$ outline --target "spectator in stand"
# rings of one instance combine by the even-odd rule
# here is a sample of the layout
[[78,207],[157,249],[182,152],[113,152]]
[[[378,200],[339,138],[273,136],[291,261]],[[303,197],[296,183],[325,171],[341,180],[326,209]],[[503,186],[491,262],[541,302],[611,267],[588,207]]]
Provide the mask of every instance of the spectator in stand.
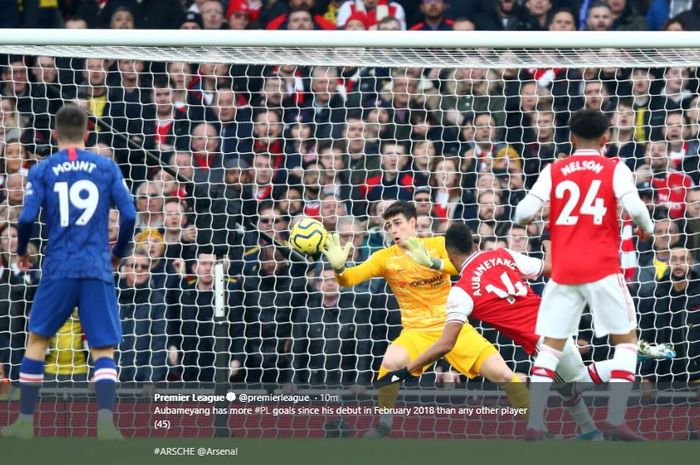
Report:
[[185,269],[179,261],[183,261],[187,263],[194,259],[195,245],[197,242],[197,228],[193,225],[189,223],[185,205],[182,201],[172,198],[165,202],[164,207],[163,234],[163,239],[165,246],[164,258],[169,264],[181,274],[184,274]]
[[0,218],[0,225],[4,222],[16,222],[22,207],[24,198],[26,183],[26,176],[20,172],[16,172],[8,175],[5,187],[5,197],[0,206],[3,210],[3,214]]
[[[24,351],[26,334],[25,329],[35,290],[39,277],[35,269],[24,272],[18,268],[19,258],[16,253],[17,245],[17,226],[2,221],[0,232],[0,365],[6,364],[4,372],[9,379],[15,381],[19,380],[19,369]],[[33,262],[38,258],[36,248],[30,244],[31,249],[29,252]]]
[[652,113],[650,109],[651,96],[650,92],[651,88],[652,78],[650,71],[644,68],[635,68],[632,72],[630,78],[632,85],[632,89],[633,107],[635,111],[635,128],[634,139],[639,143],[646,143],[649,139],[651,135],[651,119]]
[[449,5],[442,0],[421,0],[420,10],[423,15],[423,20],[412,26],[409,30],[422,30],[426,31],[443,30],[447,31],[452,30],[454,22],[445,16],[448,6]]
[[191,149],[193,162],[197,168],[195,171],[194,183],[206,182],[213,184],[221,184],[223,181],[223,167],[224,159],[223,155],[220,151],[220,135],[215,126],[207,123],[201,123],[194,127],[191,134]]
[[19,140],[22,132],[22,123],[16,108],[16,99],[13,97],[4,96],[0,95],[0,153],[4,153],[6,146],[9,142]]
[[274,197],[274,185],[273,181],[274,175],[274,170],[270,154],[265,152],[260,152],[255,155],[253,166],[254,173],[253,176],[253,186],[254,192],[252,192],[255,200],[259,202],[267,200],[272,200]]
[[364,13],[367,18],[367,29],[377,29],[377,25],[385,18],[393,18],[398,22],[400,26],[399,30],[406,30],[406,17],[404,9],[401,4],[388,0],[350,0],[343,2],[338,11],[336,21],[336,25],[338,29],[345,28],[348,19],[356,13]]
[[20,56],[14,56],[9,58],[9,63],[1,67],[0,74],[0,96],[14,98],[16,103],[15,106],[17,111],[22,119],[26,118],[29,119],[32,115],[32,104],[26,64],[24,58]]
[[534,114],[534,121],[535,137],[533,142],[524,145],[522,152],[523,164],[523,171],[528,189],[531,188],[542,169],[549,163],[554,161],[563,153],[568,155],[571,151],[570,144],[558,144],[555,140],[555,117],[553,112],[547,111],[536,111]]
[[[488,113],[478,113],[474,120],[474,124],[475,130],[473,136],[472,147],[463,154],[462,173],[468,173],[474,170],[478,172],[482,172],[491,170],[494,160],[500,158],[505,157],[513,159],[519,159],[518,153],[505,142],[498,142],[499,138],[498,129],[492,116]],[[472,187],[464,183],[465,187]]]
[[228,89],[222,89],[215,93],[210,110],[211,115],[210,119],[217,127],[222,140],[221,145],[221,150],[225,158],[238,157],[250,163],[252,162],[253,144],[253,129],[251,109],[247,106],[241,106],[237,103],[235,91]]
[[127,259],[121,270],[121,275],[118,285],[118,302],[123,336],[118,348],[118,357],[120,369],[120,381],[125,382],[158,382],[166,379],[168,369],[167,364],[166,310],[164,290],[152,285],[148,253],[138,248]]
[[550,21],[548,27],[548,31],[576,31],[576,19],[575,15],[570,9],[560,8],[552,12]]
[[292,315],[293,325],[291,350],[293,354],[294,382],[315,385],[355,384],[366,385],[372,381],[371,358],[371,330],[369,322],[370,308],[370,296],[366,293],[342,293],[331,268],[319,272],[312,283],[312,291],[304,305],[295,308]]
[[372,202],[381,199],[411,200],[412,192],[414,185],[414,180],[413,175],[405,170],[407,163],[407,155],[405,145],[396,142],[388,141],[381,144],[381,165],[382,169],[381,174],[368,178],[365,185],[360,187],[360,192],[368,202]]
[[430,186],[432,187],[433,207],[432,212],[435,218],[442,220],[448,220],[453,218],[461,199],[461,183],[460,174],[458,168],[458,160],[454,158],[443,158],[441,159],[435,159],[431,169]]
[[425,238],[433,236],[433,226],[434,220],[428,215],[418,215],[416,219],[416,236],[420,238]]
[[620,100],[617,105],[617,109],[613,114],[611,118],[611,130],[610,141],[607,146],[607,156],[617,156],[627,164],[631,170],[636,170],[644,161],[645,144],[637,142],[634,138],[635,132],[635,112],[630,100]]
[[247,0],[231,0],[229,3],[226,13],[229,29],[234,30],[247,30],[251,23],[251,11]]
[[643,31],[648,29],[647,21],[643,16],[638,13],[629,0],[607,0],[607,5],[609,6],[613,19],[612,30],[621,31]]
[[681,218],[684,213],[686,192],[694,185],[692,179],[685,174],[676,170],[671,162],[668,151],[669,147],[667,141],[657,141],[648,143],[645,158],[648,168],[648,175],[644,164],[637,171],[642,174],[643,180],[650,181],[656,193],[656,202],[669,210],[669,216],[674,219]]
[[348,215],[347,207],[343,201],[333,193],[328,192],[321,197],[320,214],[321,221],[328,232],[336,232],[338,221],[342,218]]
[[186,111],[176,109],[173,103],[173,90],[167,76],[158,76],[154,79],[151,100],[152,104],[144,107],[142,116],[138,117],[126,115],[124,117],[130,119],[129,128],[131,139],[152,153],[158,153],[160,157],[160,162],[144,156],[142,152],[130,150],[126,152],[131,155],[129,159],[121,161],[123,168],[127,170],[126,177],[134,182],[143,181],[148,175],[148,171],[162,164],[174,150],[186,150],[190,144],[190,121]]
[[348,110],[345,104],[345,99],[338,91],[338,71],[335,67],[327,66],[317,66],[310,72],[311,82],[311,91],[313,98],[309,105],[301,111],[306,114],[305,119],[313,122],[315,128],[313,137],[317,139],[340,139],[343,135],[344,124],[346,120]]
[[34,65],[31,69],[31,73],[34,79],[30,84],[30,94],[32,101],[32,116],[28,125],[36,131],[50,131],[51,127],[51,115],[54,115],[60,108],[62,104],[62,99],[70,99],[76,97],[72,93],[71,88],[67,86],[62,86],[58,81],[58,73],[55,58],[46,56],[40,56],[35,59]]
[[189,91],[193,78],[191,66],[190,64],[182,62],[172,62],[167,64],[166,70],[173,93],[173,103],[177,110],[188,110],[187,104],[188,106]]
[[455,31],[472,31],[476,30],[476,26],[472,20],[468,18],[464,17],[459,17],[454,20],[452,28]]
[[659,281],[653,299],[646,299],[640,307],[640,323],[641,337],[650,343],[672,343],[677,356],[672,360],[653,360],[642,363],[640,374],[644,377],[651,377],[658,382],[694,382],[700,379],[700,280],[694,268],[695,260],[688,249],[681,246],[675,246],[670,251],[669,269]]
[[183,30],[200,30],[204,28],[204,24],[201,15],[198,13],[190,11],[185,16],[179,28]]
[[524,6],[537,27],[538,30],[546,30],[549,23],[549,18],[552,7],[552,0],[528,0],[524,2]]
[[289,180],[288,177],[288,172],[300,167],[300,157],[285,156],[285,151],[283,133],[284,127],[277,112],[264,109],[255,114],[253,118],[253,153],[266,153],[270,155],[273,169],[275,174],[275,183],[287,184]]
[[109,29],[135,29],[135,21],[133,12],[130,8],[125,6],[121,6],[114,10],[109,20]]
[[0,165],[0,187],[4,187],[6,185],[8,176],[14,173],[19,173],[25,176],[28,174],[28,170],[25,166],[27,162],[27,155],[23,145],[18,140],[10,140],[4,147],[2,160],[2,165]]
[[507,225],[507,220],[509,216],[501,200],[501,195],[495,191],[484,191],[477,197],[478,208],[477,221],[472,220],[473,229],[477,234],[489,236],[494,235],[503,236],[503,230]]
[[201,121],[205,116],[209,116],[207,112],[208,107],[212,105],[218,91],[231,87],[230,83],[231,81],[229,66],[225,64],[200,63],[198,67],[198,73],[190,84],[191,88],[189,103],[193,108],[193,112],[191,116],[194,121]]
[[[271,20],[267,25],[267,29],[311,30],[315,29],[332,30],[336,30],[336,24],[326,19],[321,14],[313,14],[316,4],[315,0],[289,0],[288,4],[289,8],[289,13],[281,15]],[[300,13],[305,12],[306,14]]]
[[509,249],[521,253],[528,255],[532,252],[533,247],[529,240],[526,227],[520,225],[514,224],[509,227],[506,237]]
[[292,377],[291,363],[292,325],[291,321],[292,309],[303,307],[305,280],[293,279],[290,275],[289,263],[275,246],[263,246],[260,251],[259,258],[253,266],[249,267],[243,278],[243,303],[245,323],[245,352],[247,357],[246,364],[246,382],[261,382],[282,383],[289,382]]
[[651,31],[664,30],[664,25],[672,19],[676,18],[681,14],[691,9],[695,0],[651,0],[646,16],[646,20]]
[[691,8],[681,13],[677,16],[675,18],[683,22],[685,26],[685,30],[694,31],[700,31],[700,0],[694,0]]
[[[181,380],[186,381],[214,382],[214,364],[216,359],[215,344],[215,324],[214,315],[215,299],[213,271],[217,258],[209,249],[203,248],[198,251],[196,261],[193,267],[194,277],[188,279],[176,297],[170,298],[167,311],[168,331],[168,352],[169,364],[176,369],[181,369]],[[244,361],[243,339],[242,298],[240,291],[240,283],[235,278],[226,278],[224,285],[229,318],[228,325],[228,337],[232,345],[226,348],[232,359],[230,363],[232,373],[236,373]]]
[[433,207],[431,197],[431,188],[427,186],[418,186],[414,191],[413,200],[415,204],[416,208],[417,214],[420,215],[432,216],[432,209]]
[[287,219],[283,217],[281,211],[275,207],[273,201],[267,201],[258,203],[257,220],[255,229],[251,229],[246,232],[243,240],[246,250],[244,254],[249,261],[256,261],[258,253],[261,247],[271,244],[270,237],[281,243],[285,241],[286,227],[288,223]]
[[700,262],[700,188],[694,187],[689,190],[686,196],[685,226],[686,244],[687,248],[691,251],[694,256],[696,262]]
[[664,87],[652,95],[649,105],[649,109],[652,113],[651,118],[651,126],[657,130],[655,134],[652,130],[652,137],[660,137],[658,129],[662,126],[666,118],[668,112],[676,111],[685,109],[693,96],[691,92],[687,89],[689,74],[687,68],[677,67],[669,67],[664,72]]
[[196,220],[197,238],[200,244],[208,244],[212,245],[217,255],[228,257],[230,262],[229,276],[238,276],[242,270],[243,266],[242,258],[243,254],[242,233],[238,231],[243,226],[247,226],[247,219],[254,218],[257,213],[257,201],[254,197],[251,181],[250,166],[241,159],[233,159],[226,162],[225,168],[224,185],[211,190],[211,194],[205,199],[206,203],[197,213]]
[[478,30],[538,30],[539,28],[535,20],[529,16],[527,10],[518,3],[517,0],[499,0],[496,2],[490,2],[485,6],[486,10],[475,18],[475,22]]
[[632,281],[631,292],[640,298],[640,304],[644,303],[646,298],[651,298],[654,294],[657,283],[667,273],[671,248],[681,243],[682,237],[679,232],[678,224],[674,221],[668,218],[662,218],[656,220],[654,224],[654,230],[652,250],[640,254],[639,259],[639,266],[634,280]]
[[607,87],[604,85],[602,81],[596,79],[594,80],[586,80],[583,87],[584,107],[587,109],[599,110],[607,114],[611,113],[614,108],[614,104],[610,97]]
[[111,208],[109,213],[108,220],[108,238],[110,250],[113,248],[116,243],[118,238],[119,226],[119,210],[115,208]]
[[326,170],[333,178],[332,193],[344,200],[350,198],[351,186],[349,182],[349,173],[346,167],[346,162],[343,154],[342,143],[337,144],[327,143],[319,143],[317,149],[319,153],[318,158],[318,162],[324,170]]
[[441,85],[441,92],[442,96],[439,101],[439,107],[433,112],[433,116],[438,124],[449,125],[459,125],[459,115],[468,112],[489,112],[496,122],[497,126],[502,126],[506,118],[505,104],[506,100],[498,91],[497,85],[493,80],[493,76],[489,76],[489,71],[478,68],[468,68],[462,67],[443,74],[444,84]]
[[202,17],[203,25],[205,30],[220,30],[225,28],[224,8],[222,4],[219,0],[207,0],[200,5],[200,13]]
[[367,178],[375,175],[380,168],[380,160],[377,141],[369,138],[367,132],[365,122],[358,116],[350,116],[346,122],[344,135],[346,151],[349,156],[350,182],[353,186],[364,182]]
[[694,170],[687,164],[692,158],[693,154],[689,152],[689,144],[687,139],[689,126],[683,112],[679,111],[675,111],[667,113],[664,124],[661,130],[663,138],[668,144],[669,155],[672,166],[677,170],[687,172],[698,171],[696,166]]
[[154,181],[147,181],[140,184],[136,191],[136,208],[137,212],[136,231],[144,229],[160,229],[163,224],[163,205],[164,201],[163,194],[163,187],[162,183]]
[[601,1],[595,1],[588,10],[586,21],[586,30],[595,31],[611,31],[613,24],[613,15],[609,5]]

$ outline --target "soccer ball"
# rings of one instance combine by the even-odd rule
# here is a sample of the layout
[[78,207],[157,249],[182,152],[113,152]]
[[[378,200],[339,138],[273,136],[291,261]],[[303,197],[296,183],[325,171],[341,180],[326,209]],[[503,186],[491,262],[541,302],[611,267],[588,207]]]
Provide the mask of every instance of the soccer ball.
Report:
[[290,245],[296,250],[303,253],[314,255],[319,253],[325,244],[327,236],[327,232],[324,226],[318,221],[312,218],[304,217],[296,223],[291,232],[289,240]]

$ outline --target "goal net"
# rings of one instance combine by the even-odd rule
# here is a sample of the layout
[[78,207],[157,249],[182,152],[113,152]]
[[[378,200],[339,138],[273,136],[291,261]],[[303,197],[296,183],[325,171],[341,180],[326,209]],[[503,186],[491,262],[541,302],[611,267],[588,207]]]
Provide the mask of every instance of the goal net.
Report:
[[[401,311],[387,282],[373,274],[356,287],[340,288],[323,257],[307,257],[291,251],[286,242],[293,223],[302,216],[314,217],[352,247],[349,267],[390,245],[381,213],[396,199],[416,202],[418,236],[440,235],[452,221],[465,221],[477,236],[481,250],[504,246],[539,258],[547,208],[527,229],[512,224],[513,211],[545,165],[572,152],[567,126],[571,113],[580,108],[601,109],[612,121],[606,155],[619,157],[634,173],[636,186],[655,219],[654,241],[638,240],[630,220],[621,214],[621,266],[637,307],[640,336],[650,343],[673,344],[676,359],[641,361],[638,379],[643,381],[630,400],[629,420],[650,438],[685,439],[698,430],[697,391],[683,384],[700,380],[700,199],[700,116],[697,36],[665,33],[426,33],[398,32],[334,33],[151,31],[0,31],[0,134],[2,201],[0,208],[0,366],[9,383],[0,383],[0,425],[11,421],[17,409],[19,367],[27,337],[26,327],[38,281],[44,235],[38,226],[32,242],[33,270],[24,274],[17,266],[15,226],[22,203],[28,169],[56,150],[53,116],[64,103],[76,102],[90,114],[87,148],[117,161],[134,196],[138,217],[132,250],[120,265],[116,281],[124,337],[118,349],[120,381],[117,423],[127,436],[196,436],[229,427],[239,436],[361,436],[378,418],[372,384],[386,350],[402,329]],[[469,381],[443,360],[424,373],[419,386],[402,391],[398,404],[416,408],[393,424],[395,437],[520,437],[525,418],[490,410],[470,415],[440,408],[505,406],[498,391],[478,377]],[[87,435],[92,427],[89,350],[76,312],[52,341],[46,357],[46,380],[39,408],[38,435]],[[473,322],[516,372],[527,378],[531,361],[523,349],[485,324]],[[576,340],[585,362],[606,360],[613,354],[607,338],[595,338],[590,317],[584,316]],[[219,406],[188,394],[235,392],[224,404],[241,409],[224,416],[193,409]],[[575,424],[556,401],[549,417],[566,436],[575,433]],[[605,392],[594,390],[585,395],[597,418],[604,418]],[[247,403],[240,396],[297,396]],[[110,217],[110,238],[116,241],[119,215]],[[298,415],[301,407],[334,407]],[[540,294],[545,284],[541,278],[530,285]],[[154,394],[173,396],[159,403]]]

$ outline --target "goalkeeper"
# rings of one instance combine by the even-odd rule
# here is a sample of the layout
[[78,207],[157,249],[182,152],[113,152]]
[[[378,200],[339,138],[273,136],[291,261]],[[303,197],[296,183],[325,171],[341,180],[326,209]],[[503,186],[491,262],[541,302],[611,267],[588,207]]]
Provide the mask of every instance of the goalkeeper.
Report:
[[[353,286],[373,277],[383,277],[389,284],[399,303],[402,321],[402,332],[391,344],[385,353],[379,373],[379,379],[390,372],[403,369],[440,338],[446,319],[446,302],[451,286],[450,275],[459,274],[448,259],[443,236],[416,240],[416,208],[411,202],[397,200],[384,211],[385,227],[395,245],[375,252],[366,262],[351,268],[344,268],[350,249],[350,244],[340,245],[337,233],[329,237],[323,252],[335,271],[338,283],[342,286]],[[512,405],[518,408],[528,407],[529,395],[525,386],[508,367],[496,348],[479,334],[471,325],[465,323],[452,350],[444,357],[455,369],[471,379],[479,375],[489,380],[503,385]],[[400,385],[394,384],[381,387],[378,392],[379,407],[394,408]],[[393,415],[383,414],[375,428],[367,433],[364,437],[385,437],[392,431]],[[421,241],[426,247],[408,248],[415,241]]]

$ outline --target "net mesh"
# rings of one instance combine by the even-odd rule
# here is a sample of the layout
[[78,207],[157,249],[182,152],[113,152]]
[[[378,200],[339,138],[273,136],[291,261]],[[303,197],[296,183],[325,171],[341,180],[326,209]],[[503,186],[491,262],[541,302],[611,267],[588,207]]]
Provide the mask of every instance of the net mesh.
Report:
[[[0,367],[14,384],[28,334],[25,328],[40,273],[18,271],[15,224],[22,204],[27,169],[56,149],[52,131],[54,113],[66,102],[77,102],[91,114],[88,148],[117,160],[135,197],[138,216],[134,248],[118,270],[118,295],[124,338],[119,348],[120,382],[208,382],[225,379],[231,382],[350,386],[364,396],[390,343],[402,329],[397,301],[383,279],[373,278],[351,288],[340,288],[322,259],[290,253],[286,243],[293,222],[302,215],[319,218],[327,229],[353,245],[350,262],[357,265],[390,243],[381,220],[382,211],[397,198],[416,201],[418,234],[424,236],[443,233],[452,220],[466,221],[479,238],[481,248],[504,247],[541,257],[541,238],[548,211],[525,229],[512,226],[513,210],[546,164],[571,152],[566,124],[572,112],[583,107],[603,109],[613,123],[607,155],[621,157],[634,172],[637,186],[656,220],[654,242],[638,241],[628,219],[622,222],[621,264],[638,310],[641,337],[653,343],[674,343],[677,360],[644,362],[639,369],[645,381],[686,382],[700,379],[700,284],[696,278],[695,257],[700,257],[700,198],[694,186],[700,181],[700,107],[697,102],[699,50],[655,50],[463,50],[425,49],[60,47],[0,46],[8,58],[0,76],[0,147],[2,158],[0,325]],[[53,340],[47,355],[47,375],[60,383],[91,378],[88,350],[76,312]],[[473,323],[495,345],[513,370],[527,376],[531,361],[521,348],[483,323]],[[584,316],[577,342],[585,361],[607,360],[612,354],[608,340],[593,337],[591,319]],[[214,323],[213,252],[224,259],[227,322]],[[443,360],[424,375],[424,381],[440,388],[466,382]],[[681,245],[690,250],[689,281],[674,282],[670,248]],[[139,434],[153,430],[140,422],[152,414],[122,402],[123,421]],[[309,419],[278,434],[318,431],[324,423]],[[33,261],[37,267],[43,242],[40,229],[33,244]],[[62,409],[61,396],[42,405],[47,413]],[[86,406],[77,399],[74,416],[85,422]],[[116,240],[119,215],[110,217],[110,238]],[[406,424],[405,435],[432,428]],[[462,420],[446,419],[456,436]],[[265,424],[251,425],[240,427],[263,434]],[[3,397],[18,392],[1,383]],[[366,417],[352,427],[368,428]],[[530,283],[540,293],[544,281]],[[216,356],[227,354],[224,368]],[[184,423],[179,434],[194,430]],[[466,384],[481,386],[479,377]]]

